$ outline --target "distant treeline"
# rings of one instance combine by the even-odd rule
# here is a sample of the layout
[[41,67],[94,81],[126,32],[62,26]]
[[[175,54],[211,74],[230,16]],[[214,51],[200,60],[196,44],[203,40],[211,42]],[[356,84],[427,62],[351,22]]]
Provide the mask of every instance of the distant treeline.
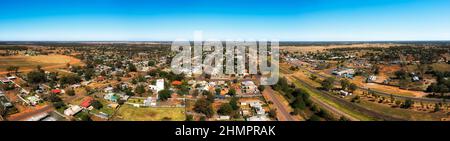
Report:
[[25,46],[15,46],[17,45],[11,46],[12,45],[5,46],[1,46],[0,44],[0,50],[25,50],[29,48]]
[[366,44],[364,43],[373,44],[386,44],[390,43],[395,44],[399,44],[418,45],[425,45],[444,46],[450,46],[450,41],[321,41],[315,42],[311,41],[280,41],[279,45],[282,46],[313,46],[311,45],[318,46],[324,46],[339,45],[343,45],[362,44]]

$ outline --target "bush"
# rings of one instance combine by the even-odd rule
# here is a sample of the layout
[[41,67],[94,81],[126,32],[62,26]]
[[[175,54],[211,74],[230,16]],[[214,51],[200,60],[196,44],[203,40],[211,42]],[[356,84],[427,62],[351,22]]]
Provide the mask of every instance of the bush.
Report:
[[172,91],[168,90],[169,89],[165,89],[158,92],[158,94],[159,100],[164,101],[165,101],[169,98],[171,97]]
[[307,121],[321,121],[320,117],[316,115],[312,115]]
[[410,106],[411,108],[414,103],[415,102],[409,99],[408,99],[406,100],[405,101],[403,104],[402,103],[400,107],[406,109],[410,108]]
[[233,110],[230,104],[229,103],[226,103],[222,104],[217,112],[218,114],[223,115],[230,115],[233,111]]

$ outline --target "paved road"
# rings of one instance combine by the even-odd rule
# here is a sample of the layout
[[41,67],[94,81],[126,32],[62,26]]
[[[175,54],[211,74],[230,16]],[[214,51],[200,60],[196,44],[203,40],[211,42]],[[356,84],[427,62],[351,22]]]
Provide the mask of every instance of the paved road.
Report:
[[285,106],[281,101],[279,98],[280,97],[275,96],[275,92],[270,87],[266,86],[265,90],[263,91],[263,95],[265,95],[268,101],[272,101],[277,110],[277,117],[279,121],[296,121],[296,119],[292,117],[292,116]]

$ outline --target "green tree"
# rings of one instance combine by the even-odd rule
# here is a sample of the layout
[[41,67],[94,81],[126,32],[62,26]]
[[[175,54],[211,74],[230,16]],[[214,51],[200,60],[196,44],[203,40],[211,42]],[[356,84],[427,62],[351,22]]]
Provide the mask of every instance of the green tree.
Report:
[[148,66],[154,66],[156,64],[154,60],[150,60],[149,62],[148,60]]
[[238,100],[240,100],[236,97],[235,97],[231,98],[231,99],[229,103],[233,110],[238,110],[240,108],[238,104]]
[[142,85],[138,85],[137,87],[136,85],[135,92],[135,93],[140,94],[142,94],[146,92],[145,87]]
[[186,115],[186,120],[184,121],[193,121],[194,119],[192,115]]
[[75,94],[75,93],[74,89],[68,89],[66,92],[67,95],[70,96],[74,96]]
[[165,101],[169,98],[171,98],[172,91],[167,89],[165,89],[158,92],[158,94],[159,100],[164,101]]
[[441,110],[440,106],[441,108],[440,104],[436,103],[434,107],[434,112],[437,112]]
[[233,111],[233,110],[230,104],[229,103],[226,103],[222,104],[217,112],[218,114],[223,115],[230,115]]
[[350,85],[350,81],[346,79],[342,79],[341,81],[340,79],[340,83],[343,90],[347,90],[348,89]]
[[237,95],[236,94],[236,90],[233,88],[232,88],[228,91],[228,95],[233,96]]
[[306,109],[306,105],[302,97],[298,96],[299,97],[296,97],[295,101],[294,101],[292,106],[294,107],[292,108],[297,108],[302,110]]
[[306,121],[321,121],[321,118],[318,116],[314,114]]
[[55,107],[57,109],[67,106],[63,103],[65,102],[54,102],[52,103],[53,107]]
[[268,115],[270,116],[268,117],[275,118],[277,117],[276,109],[270,109]]
[[93,102],[92,100],[91,106],[92,106],[96,109],[101,109],[103,107],[102,102],[101,104],[98,100],[94,100]]
[[205,114],[208,117],[212,117],[212,116],[214,113],[211,103],[208,100],[204,99],[199,99],[199,101],[198,99],[194,105],[194,111],[196,112]]
[[211,103],[214,103],[215,97],[215,95],[208,91],[204,91],[203,94],[205,97],[206,95],[206,100]]
[[34,83],[34,84],[38,83],[42,83],[47,81],[45,73],[41,71],[32,71],[27,74],[27,79],[29,83]]
[[410,99],[408,99],[406,100],[405,101],[401,106],[401,108],[407,109],[411,107],[414,103],[415,102]]
[[136,72],[137,70],[136,66],[132,63],[129,63],[128,66],[128,70],[131,72]]
[[60,80],[59,80],[62,85],[66,85],[67,84],[71,85],[73,84],[80,83],[82,81],[80,77],[77,75],[66,75],[62,77],[61,76]]
[[335,78],[331,77],[329,77],[327,78],[321,82],[322,87],[323,89],[328,91],[333,89],[334,87]]
[[221,89],[220,88],[216,88],[215,90],[215,94],[218,95],[220,95]]
[[259,85],[258,88],[259,91],[262,92],[265,90],[265,86],[263,85]]
[[134,94],[129,88],[125,88],[127,89],[124,89],[125,94],[129,96],[134,96]]
[[357,88],[357,85],[353,83],[351,83],[348,87],[348,91],[350,92],[354,92]]
[[89,68],[87,69],[86,70],[84,74],[84,76],[85,80],[89,81],[89,80],[93,79],[92,78],[95,74],[95,73],[94,69]]
[[9,68],[8,66],[6,70],[9,72],[13,72],[17,74],[19,70],[19,67],[17,66],[9,66]]

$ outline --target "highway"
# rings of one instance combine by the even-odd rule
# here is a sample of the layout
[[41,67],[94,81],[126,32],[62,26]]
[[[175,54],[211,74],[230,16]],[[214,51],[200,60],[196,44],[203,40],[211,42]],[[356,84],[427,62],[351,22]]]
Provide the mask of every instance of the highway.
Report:
[[275,96],[275,93],[277,93],[270,88],[271,87],[266,86],[265,90],[263,91],[263,95],[265,95],[267,101],[272,101],[274,106],[276,107],[277,113],[277,119],[280,121],[297,121],[294,117],[293,118],[289,111],[283,103],[279,99],[279,97]]

